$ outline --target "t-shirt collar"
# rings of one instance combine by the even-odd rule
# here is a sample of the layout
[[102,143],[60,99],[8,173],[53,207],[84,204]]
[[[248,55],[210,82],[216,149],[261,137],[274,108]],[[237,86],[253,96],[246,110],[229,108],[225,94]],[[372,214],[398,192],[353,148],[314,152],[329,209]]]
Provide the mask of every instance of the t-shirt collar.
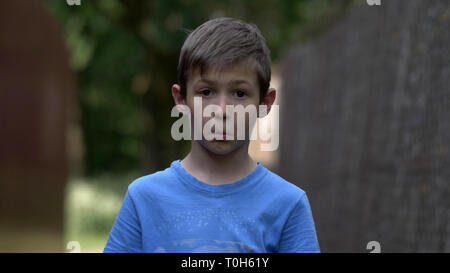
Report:
[[250,185],[258,182],[266,172],[265,168],[261,162],[257,162],[257,167],[249,174],[245,177],[237,181],[228,184],[214,185],[201,181],[188,172],[182,165],[181,160],[177,159],[171,163],[171,167],[186,186],[198,190],[211,193],[223,194],[227,194],[242,190],[244,188]]

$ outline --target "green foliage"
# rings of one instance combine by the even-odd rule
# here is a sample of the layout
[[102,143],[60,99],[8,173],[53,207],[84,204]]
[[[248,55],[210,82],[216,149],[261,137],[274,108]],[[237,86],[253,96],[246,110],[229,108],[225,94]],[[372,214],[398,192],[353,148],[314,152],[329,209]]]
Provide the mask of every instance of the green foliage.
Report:
[[143,149],[143,124],[141,115],[142,107],[138,97],[132,91],[132,82],[135,76],[141,72],[145,56],[145,48],[136,36],[115,19],[123,16],[119,1],[98,1],[95,6],[92,2],[82,1],[82,5],[78,7],[70,7],[63,1],[50,1],[46,3],[62,22],[66,40],[67,46],[71,54],[70,63],[73,69],[77,74],[77,103],[79,111],[79,120],[83,134],[83,142],[86,150],[85,161],[85,170],[87,175],[104,172],[121,172],[137,168]]
[[81,245],[81,251],[93,252],[101,252],[105,245],[110,231],[118,213],[127,189],[127,185],[137,178],[138,174],[134,173],[130,173],[126,175],[103,175],[88,179],[84,178],[71,178],[66,188],[65,209],[65,243],[72,241],[78,241]]
[[[54,0],[44,0],[45,5],[61,23],[70,55],[70,63],[77,77],[77,103],[85,150],[84,169],[87,175],[103,173],[118,173],[143,167],[146,171],[161,169],[171,161],[186,154],[188,143],[175,143],[169,136],[171,122],[170,113],[173,103],[170,92],[170,85],[176,82],[176,69],[179,51],[186,36],[186,30],[192,30],[210,18],[222,16],[239,18],[257,24],[267,41],[272,53],[272,58],[275,63],[290,43],[307,39],[323,30],[327,18],[332,18],[335,11],[341,12],[351,0],[246,0],[210,0],[206,1],[194,0],[99,0],[93,1],[81,0],[81,6],[67,6],[66,1]],[[311,22],[319,27],[311,27]]]

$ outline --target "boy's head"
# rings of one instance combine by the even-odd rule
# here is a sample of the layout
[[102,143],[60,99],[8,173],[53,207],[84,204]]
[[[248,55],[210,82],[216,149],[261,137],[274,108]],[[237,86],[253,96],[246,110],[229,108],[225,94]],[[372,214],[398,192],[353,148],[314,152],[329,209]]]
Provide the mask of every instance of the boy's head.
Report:
[[198,68],[201,75],[207,70],[214,68],[219,70],[233,64],[244,63],[249,64],[256,73],[260,92],[260,102],[265,96],[269,87],[271,76],[271,68],[270,51],[263,36],[256,25],[237,19],[224,17],[210,20],[201,25],[189,34],[182,47],[179,59],[178,72],[178,80],[181,90],[181,95],[186,96],[187,84],[192,77],[194,70]]
[[[234,139],[232,140],[222,141],[215,139],[207,141],[202,138],[199,142],[204,148],[216,154],[224,155],[236,150],[248,142],[253,124],[249,119],[248,113],[245,117],[245,139],[237,140],[237,117],[234,118],[234,134],[227,134],[226,129],[226,121],[231,119],[226,112],[226,105],[257,106],[263,104],[267,105],[269,110],[275,98],[275,90],[269,87],[271,75],[270,62],[270,52],[262,35],[256,26],[234,18],[217,18],[206,22],[190,33],[182,47],[178,67],[178,78],[179,84],[175,84],[172,88],[172,94],[177,104],[185,104],[190,108],[192,113],[196,116],[195,98],[202,98],[202,110],[210,105],[219,106],[223,113],[223,125],[221,133],[214,125],[214,135],[226,134]],[[211,119],[202,117],[202,128]],[[191,128],[194,128],[194,119],[191,119]]]

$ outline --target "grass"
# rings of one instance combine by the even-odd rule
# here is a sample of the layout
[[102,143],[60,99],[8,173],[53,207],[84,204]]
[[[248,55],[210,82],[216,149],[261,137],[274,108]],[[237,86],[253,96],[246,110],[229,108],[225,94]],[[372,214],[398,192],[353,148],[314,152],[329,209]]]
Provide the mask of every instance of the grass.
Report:
[[[119,211],[128,186],[138,176],[134,172],[133,174],[115,175],[106,175],[93,178],[78,178],[74,177],[70,179],[66,189],[65,208],[65,219],[64,242],[66,246],[71,241],[77,241],[80,246],[80,252],[102,252],[116,217]],[[70,252],[74,249],[67,249],[66,252]]]

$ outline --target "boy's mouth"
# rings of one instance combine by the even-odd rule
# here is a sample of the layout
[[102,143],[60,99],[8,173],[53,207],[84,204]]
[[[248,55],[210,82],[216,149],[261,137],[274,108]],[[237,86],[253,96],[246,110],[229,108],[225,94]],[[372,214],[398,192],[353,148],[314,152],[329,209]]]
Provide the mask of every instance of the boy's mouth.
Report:
[[[233,137],[229,135],[228,136],[226,132],[221,133],[223,134],[217,133],[214,134],[214,139],[217,140],[222,141],[231,140],[232,138]],[[221,137],[222,137],[222,139],[217,139]]]

